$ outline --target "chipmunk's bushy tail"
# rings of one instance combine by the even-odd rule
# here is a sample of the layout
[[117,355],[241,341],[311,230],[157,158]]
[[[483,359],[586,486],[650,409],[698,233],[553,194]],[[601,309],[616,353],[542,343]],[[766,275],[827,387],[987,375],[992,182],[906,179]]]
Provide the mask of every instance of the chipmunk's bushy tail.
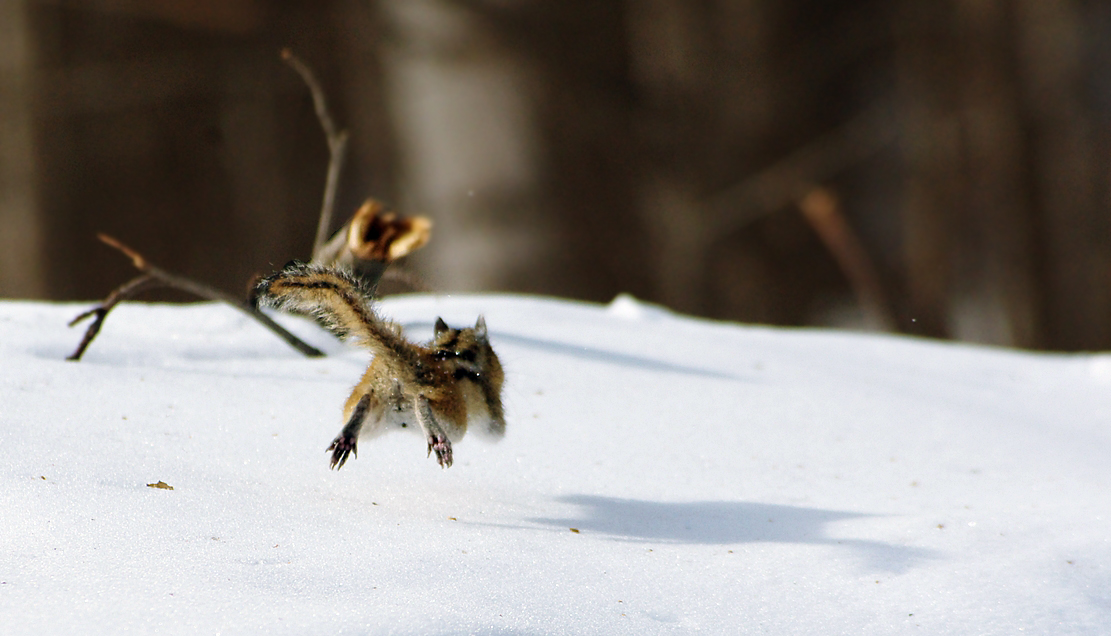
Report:
[[291,313],[311,316],[340,339],[352,339],[370,348],[377,354],[406,357],[408,352],[397,325],[381,320],[370,306],[372,293],[361,281],[345,270],[293,261],[279,272],[261,280],[255,287],[254,296],[258,304]]

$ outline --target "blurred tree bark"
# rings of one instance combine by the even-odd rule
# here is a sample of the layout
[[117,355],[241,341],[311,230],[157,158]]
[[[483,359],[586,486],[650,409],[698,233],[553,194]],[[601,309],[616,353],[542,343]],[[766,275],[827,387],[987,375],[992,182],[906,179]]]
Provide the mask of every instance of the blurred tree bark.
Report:
[[38,208],[36,171],[37,159],[33,137],[34,123],[34,56],[32,36],[28,23],[28,2],[17,0],[0,1],[0,296],[37,297],[46,294],[44,239]]
[[706,194],[708,175],[705,167],[713,161],[717,143],[706,134],[716,131],[718,99],[714,89],[723,64],[712,55],[716,39],[713,32],[715,2],[702,0],[643,0],[627,3],[632,77],[638,91],[637,132],[644,152],[640,160],[637,203],[650,231],[658,298],[667,305],[686,312],[705,313],[707,309],[707,221],[702,201]]
[[1016,19],[1013,4],[1007,0],[959,0],[956,9],[957,33],[960,40],[961,70],[960,107],[965,173],[963,199],[968,222],[962,244],[964,270],[974,270],[963,278],[961,293],[979,299],[981,320],[976,340],[1031,347],[1042,345],[1041,305],[1042,295],[1037,274],[1036,209],[1031,202],[1029,153],[1023,129],[1018,60],[1015,45]]
[[558,254],[552,231],[552,217],[544,208],[535,106],[529,88],[532,70],[528,60],[512,54],[491,25],[461,3],[444,0],[384,0],[380,3],[389,29],[384,58],[391,112],[398,138],[401,161],[401,207],[426,214],[436,221],[436,249],[425,254],[424,269],[432,285],[453,289],[516,288],[522,279],[544,280],[546,264]]
[[599,3],[592,0],[570,0],[558,3],[539,2],[519,3],[518,10],[486,8],[484,14],[495,24],[514,50],[530,59],[536,72],[535,98],[545,174],[544,194],[552,210],[560,249],[552,265],[555,280],[547,286],[562,293],[606,302],[622,291],[652,297],[656,288],[648,229],[637,204],[640,150],[635,129],[634,96],[629,77],[630,58],[624,2]]
[[[0,127],[0,294],[96,297],[128,273],[90,238],[107,230],[173,269],[225,288],[292,256],[307,256],[327,156],[306,94],[275,53],[287,45],[316,68],[353,142],[336,209],[342,217],[370,194],[435,219],[434,242],[412,262],[435,287],[448,290],[501,289],[606,300],[622,290],[692,313],[735,320],[868,327],[858,299],[893,307],[898,331],[1008,345],[1068,350],[1111,348],[1111,9],[1101,2],[1024,0],[851,0],[643,0],[603,3],[586,0],[331,0],[323,2],[66,0],[0,4]],[[879,271],[869,275],[866,295],[808,222],[821,208],[835,211],[838,233]],[[816,208],[813,192],[837,203]],[[49,235],[51,257],[37,245]]]
[[1032,0],[1015,0],[1018,22],[1018,42],[1033,148],[1035,201],[1041,211],[1041,266],[1045,290],[1044,317],[1046,346],[1063,349],[1111,348],[1111,217],[1106,187],[1100,191],[1099,183],[1107,184],[1108,149],[1107,136],[1098,134],[1089,98],[1092,69],[1087,68],[1088,40],[1098,35],[1107,38],[1109,33],[1095,34],[1087,22],[1088,4],[1067,0],[1049,3]]
[[432,282],[453,289],[497,288],[572,295],[604,301],[621,290],[650,294],[640,219],[635,214],[628,80],[622,5],[578,0],[556,4],[528,1],[501,3],[461,0],[381,1],[391,32],[385,46],[392,116],[398,131],[403,164],[402,197],[407,207],[429,213],[437,221],[436,248],[414,261]]
[[35,130],[42,183],[37,209],[54,253],[67,256],[46,261],[45,281],[49,295],[66,298],[99,296],[130,272],[94,240],[100,230],[121,237],[171,269],[232,291],[254,275],[295,257],[308,258],[328,156],[304,85],[278,58],[281,47],[292,46],[318,69],[341,120],[352,119],[350,153],[337,207],[341,222],[373,191],[391,196],[394,162],[391,130],[384,123],[377,48],[366,43],[378,39],[377,14],[357,0],[285,3],[280,6],[245,0],[223,3],[85,2],[34,3],[28,30],[37,51]]
[[951,28],[953,5],[948,1],[924,3],[913,0],[903,0],[895,11],[896,63],[902,122],[901,147],[907,173],[902,211],[906,298],[903,328],[908,332],[944,338],[950,334],[948,311],[950,305],[954,234],[958,231],[961,171],[958,122],[956,116],[957,53]]
[[[814,185],[813,178],[841,160],[826,152],[827,146],[810,151],[806,131],[818,136],[828,124],[821,118],[804,118],[805,79],[818,72],[809,64],[796,64],[799,50],[811,46],[806,37],[780,39],[791,18],[779,3],[762,0],[720,1],[653,0],[627,3],[631,75],[636,96],[634,111],[639,152],[637,204],[651,234],[647,248],[653,255],[658,300],[687,312],[771,322],[799,320],[798,297],[781,288],[804,283],[794,274],[815,264],[808,258],[799,258],[804,246],[821,245],[799,219],[761,221],[764,217],[789,208]],[[784,161],[784,154],[805,146]],[[818,262],[832,263],[823,253]]]

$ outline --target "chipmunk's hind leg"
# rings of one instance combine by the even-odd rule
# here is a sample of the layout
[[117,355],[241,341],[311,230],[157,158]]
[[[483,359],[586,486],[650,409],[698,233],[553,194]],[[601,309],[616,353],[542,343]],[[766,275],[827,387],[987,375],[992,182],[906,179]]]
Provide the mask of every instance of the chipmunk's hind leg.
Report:
[[421,395],[415,398],[415,410],[416,417],[425,434],[428,446],[428,455],[435,451],[439,465],[443,468],[450,467],[453,461],[452,456],[452,449],[450,440],[435,417],[428,398]]
[[357,440],[370,404],[371,394],[367,392],[359,401],[353,411],[351,416],[339,434],[332,442],[327,450],[333,452],[329,467],[335,470],[342,468],[349,455],[353,453],[357,459]]

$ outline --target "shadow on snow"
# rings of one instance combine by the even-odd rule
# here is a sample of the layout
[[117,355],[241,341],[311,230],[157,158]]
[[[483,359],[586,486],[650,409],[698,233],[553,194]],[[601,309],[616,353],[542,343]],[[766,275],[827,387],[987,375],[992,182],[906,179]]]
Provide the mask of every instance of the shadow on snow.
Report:
[[557,500],[581,507],[580,517],[558,519],[538,518],[529,521],[562,528],[574,527],[585,533],[601,534],[628,541],[691,544],[787,543],[816,545],[841,546],[860,555],[872,568],[895,572],[908,571],[917,561],[938,557],[934,551],[876,541],[829,536],[826,525],[843,520],[867,518],[874,515],[780,505],[743,502],[697,502],[671,503],[573,494]]
[[493,336],[499,341],[510,342],[531,348],[557,354],[622,366],[654,371],[697,376],[714,379],[738,381],[742,379],[734,375],[714,370],[682,365],[644,357],[578,345],[545,340],[502,332],[498,332]]

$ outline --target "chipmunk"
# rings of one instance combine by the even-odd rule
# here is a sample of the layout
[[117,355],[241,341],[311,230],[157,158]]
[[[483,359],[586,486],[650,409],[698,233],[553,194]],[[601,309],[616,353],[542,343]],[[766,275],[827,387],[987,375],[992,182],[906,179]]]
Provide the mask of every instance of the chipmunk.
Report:
[[461,440],[470,425],[498,438],[504,435],[505,425],[501,396],[504,375],[498,358],[489,343],[485,320],[481,315],[473,328],[453,329],[437,317],[432,341],[424,345],[411,343],[402,336],[400,325],[378,317],[371,305],[371,292],[345,270],[294,262],[278,273],[259,281],[254,294],[259,304],[298,314],[310,315],[341,339],[353,338],[371,350],[375,357],[345,403],[343,416],[346,423],[327,450],[332,452],[330,465],[334,469],[342,468],[351,453],[357,455],[357,439],[361,434],[371,438],[392,429],[418,424],[426,439],[430,456],[434,450],[440,467],[452,465],[452,443]]

